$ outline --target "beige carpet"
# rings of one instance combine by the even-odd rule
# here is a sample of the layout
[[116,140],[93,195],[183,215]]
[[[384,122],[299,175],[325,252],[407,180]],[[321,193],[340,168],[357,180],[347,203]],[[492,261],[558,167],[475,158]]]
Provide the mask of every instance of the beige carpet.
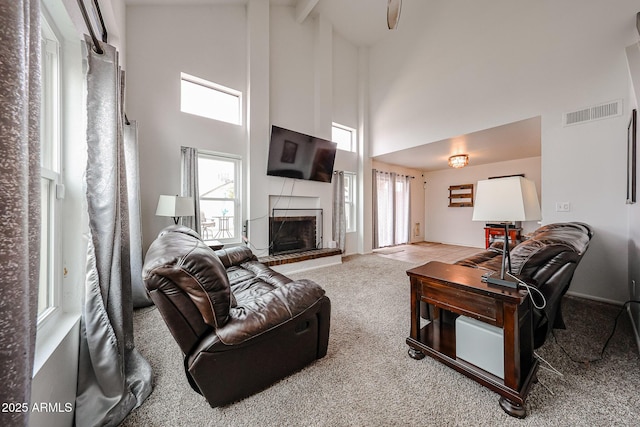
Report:
[[[332,302],[331,334],[327,356],[258,394],[223,408],[210,408],[204,399],[190,389],[184,376],[181,353],[154,307],[137,311],[134,316],[137,349],[149,360],[154,370],[155,389],[147,401],[124,421],[123,426],[387,426],[405,425],[426,426],[481,426],[514,425],[521,426],[636,425],[640,417],[640,360],[627,315],[623,315],[603,360],[587,364],[573,362],[551,337],[538,353],[563,373],[563,377],[542,368],[527,401],[527,419],[519,420],[506,415],[498,405],[498,395],[429,357],[417,362],[408,356],[405,341],[409,331],[409,282],[405,272],[414,265],[375,255],[347,257],[342,265],[314,270],[294,275],[315,280],[323,286]],[[558,340],[572,357],[578,360],[597,358],[620,308],[573,298],[565,298],[564,309],[568,330],[556,332]]]

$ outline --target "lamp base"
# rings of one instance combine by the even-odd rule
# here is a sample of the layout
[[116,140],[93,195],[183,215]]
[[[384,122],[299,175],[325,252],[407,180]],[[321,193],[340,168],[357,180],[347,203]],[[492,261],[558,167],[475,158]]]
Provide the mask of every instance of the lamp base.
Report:
[[483,275],[481,280],[486,283],[515,289],[519,288],[518,287],[518,282],[502,279],[495,277],[490,276],[492,275]]

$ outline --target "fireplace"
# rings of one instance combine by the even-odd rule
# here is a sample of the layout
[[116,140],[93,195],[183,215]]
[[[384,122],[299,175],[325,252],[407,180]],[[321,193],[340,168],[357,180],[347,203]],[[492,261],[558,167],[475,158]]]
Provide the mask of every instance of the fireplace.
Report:
[[270,218],[270,255],[275,255],[302,252],[317,249],[321,244],[321,233],[318,233],[322,223],[321,209],[311,210],[307,209],[301,210],[294,210],[274,209],[274,214]]

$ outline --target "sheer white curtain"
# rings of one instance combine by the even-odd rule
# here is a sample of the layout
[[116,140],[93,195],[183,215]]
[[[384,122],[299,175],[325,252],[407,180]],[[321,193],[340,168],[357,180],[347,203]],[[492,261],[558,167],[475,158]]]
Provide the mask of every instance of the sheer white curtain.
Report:
[[409,241],[410,225],[410,177],[382,171],[373,170],[373,200],[374,204],[373,221],[374,230],[373,247],[378,248],[406,243]]
[[404,175],[396,175],[395,178],[395,225],[394,244],[402,244],[410,242],[410,213],[411,209],[410,196],[410,191],[411,177]]
[[394,194],[391,174],[385,172],[374,170],[374,177],[373,182],[375,187],[373,192],[375,201],[374,208],[374,248],[378,248],[393,245],[394,223]]

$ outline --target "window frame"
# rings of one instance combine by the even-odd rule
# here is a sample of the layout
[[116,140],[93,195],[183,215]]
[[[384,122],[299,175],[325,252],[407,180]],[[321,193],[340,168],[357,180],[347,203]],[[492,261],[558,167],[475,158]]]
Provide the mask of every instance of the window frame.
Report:
[[[233,214],[234,225],[233,229],[234,233],[232,238],[215,238],[208,240],[203,236],[204,242],[216,240],[224,244],[236,244],[242,242],[242,221],[243,217],[242,210],[242,157],[234,155],[207,151],[202,151],[198,150],[198,170],[200,170],[200,159],[204,158],[227,162],[234,164],[234,198],[206,197],[199,196],[199,202],[206,201],[232,201],[234,206],[234,216]],[[202,186],[198,176],[198,187],[201,192]]]
[[[198,116],[235,125],[242,126],[243,124],[243,103],[242,92],[189,74],[182,72],[180,74],[180,111],[187,114],[197,115]],[[183,104],[185,101],[184,97],[183,82],[185,82],[200,86],[218,93],[236,98],[237,100],[237,111],[234,112],[235,116],[235,120],[228,120],[220,116],[216,117],[190,111],[185,111]]]
[[[343,151],[354,152],[356,151],[357,131],[356,129],[334,122],[332,122],[332,142],[336,142],[339,146],[336,148],[343,150]],[[349,145],[349,149],[341,147],[340,142],[336,141],[333,136],[335,129],[342,131],[349,132],[351,136]]]
[[[64,190],[61,173],[62,149],[62,120],[61,49],[60,36],[52,23],[52,19],[43,11],[40,16],[41,22],[42,61],[41,76],[42,87],[41,112],[41,183],[48,182],[47,194],[41,194],[41,201],[47,204],[46,212],[42,206],[42,213],[48,212],[48,218],[42,218],[42,237],[40,273],[41,277],[38,287],[38,306],[37,325],[38,331],[52,320],[61,310],[62,303],[61,228],[61,208],[59,200]],[[48,299],[41,310],[42,296]],[[41,289],[44,284],[47,288],[45,292]],[[43,284],[42,277],[46,280]]]

